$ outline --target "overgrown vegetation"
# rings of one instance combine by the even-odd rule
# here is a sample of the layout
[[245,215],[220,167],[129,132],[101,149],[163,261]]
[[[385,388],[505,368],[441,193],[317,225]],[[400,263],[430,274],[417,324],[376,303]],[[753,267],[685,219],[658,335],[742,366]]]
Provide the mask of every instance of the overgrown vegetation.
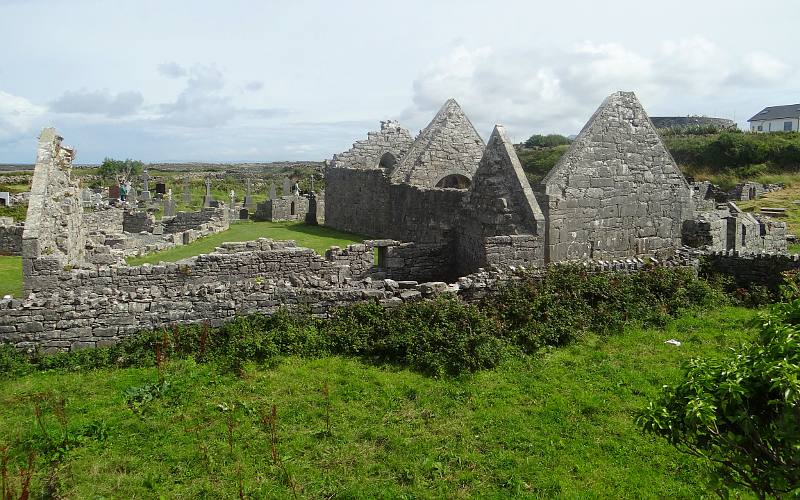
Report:
[[[569,347],[540,349],[534,356],[511,356],[494,369],[456,377],[434,378],[396,367],[331,356],[311,360],[290,356],[266,368],[247,362],[238,376],[219,371],[216,364],[162,355],[157,365],[153,350],[147,352],[150,368],[72,369],[50,370],[0,382],[0,446],[7,446],[7,468],[19,493],[20,474],[32,468],[31,497],[95,498],[167,498],[440,497],[571,497],[632,498],[636,497],[697,498],[709,495],[702,484],[702,465],[672,448],[667,442],[639,433],[632,415],[657,395],[662,384],[677,381],[680,362],[688,357],[725,351],[748,337],[752,310],[723,307],[679,317],[656,329],[627,327],[618,335],[585,334]],[[41,417],[52,440],[59,443],[65,426],[73,444],[53,462],[39,445],[47,441],[36,421],[35,402],[40,401]],[[671,337],[684,341],[680,348],[662,343]],[[31,450],[36,454],[31,467],[27,466]],[[163,334],[152,340],[163,345]]]
[[737,348],[723,357],[698,358],[688,361],[682,381],[674,386],[666,386],[660,398],[648,406],[639,417],[640,424],[646,431],[663,437],[674,446],[711,464],[710,486],[724,495],[733,487],[746,486],[760,497],[800,494],[800,290],[797,273],[792,273],[784,290],[788,302],[774,306],[770,312],[760,317],[761,327],[758,335],[753,342]]
[[537,148],[561,146],[570,144],[570,139],[562,135],[556,134],[550,134],[546,135],[534,134],[523,143],[524,148]]
[[437,300],[407,303],[394,309],[386,309],[376,303],[360,303],[337,310],[329,320],[316,319],[308,314],[281,311],[271,316],[254,315],[241,317],[213,331],[202,325],[176,326],[169,332],[150,332],[129,338],[112,347],[62,354],[26,358],[7,347],[0,358],[0,377],[56,368],[96,368],[114,366],[152,366],[155,351],[166,357],[190,357],[200,361],[214,361],[238,373],[247,362],[270,363],[283,356],[319,357],[333,355],[357,356],[370,361],[406,366],[429,375],[453,375],[495,367],[507,356],[533,352],[542,347],[567,345],[589,331],[603,334],[618,333],[626,324],[661,325],[684,310],[696,307],[708,307],[725,302],[722,293],[686,269],[655,268],[638,273],[591,273],[579,266],[557,266],[549,269],[543,276],[527,275],[502,287],[478,306],[469,305],[448,296]]

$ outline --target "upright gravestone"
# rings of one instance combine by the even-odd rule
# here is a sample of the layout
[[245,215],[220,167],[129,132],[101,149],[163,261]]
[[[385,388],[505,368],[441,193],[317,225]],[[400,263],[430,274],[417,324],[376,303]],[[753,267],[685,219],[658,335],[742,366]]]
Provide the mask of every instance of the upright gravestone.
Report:
[[176,203],[173,197],[172,191],[173,190],[169,189],[163,202],[163,217],[174,217],[176,214]]
[[269,188],[269,198],[270,200],[274,200],[277,196],[277,191],[275,186],[271,181]]
[[188,177],[185,177],[183,181],[183,203],[187,205],[191,204],[190,182]]
[[282,195],[285,196],[289,196],[291,193],[292,184],[290,180],[289,179],[284,177],[283,181],[282,182]]
[[246,190],[245,197],[243,202],[243,206],[248,209],[253,209],[252,189],[251,180],[249,177],[246,180]]
[[206,191],[204,196],[203,205],[205,207],[211,207],[214,200],[211,194],[211,179],[207,177],[205,181],[206,187]]
[[243,208],[239,210],[239,219],[242,220],[248,220],[249,218],[249,211],[247,208]]
[[130,204],[134,204],[134,205],[138,203],[138,198],[137,191],[132,185],[127,193],[127,200]]
[[108,191],[108,199],[111,200],[119,200],[120,196],[120,189],[119,185],[114,184],[116,185],[109,186]]
[[167,192],[165,183],[161,182],[157,182],[155,187],[155,191],[156,195],[160,195],[163,197],[166,193]]
[[231,190],[229,194],[230,198],[229,213],[230,211],[229,216],[231,219],[235,219],[236,217],[235,200],[236,200],[235,195],[235,191]]
[[10,192],[0,192],[0,206],[9,207],[11,206],[11,201]]
[[141,179],[143,184],[143,188],[139,196],[140,200],[147,201],[151,199],[151,194],[149,190],[149,183],[150,177],[148,171],[144,170],[141,176]]

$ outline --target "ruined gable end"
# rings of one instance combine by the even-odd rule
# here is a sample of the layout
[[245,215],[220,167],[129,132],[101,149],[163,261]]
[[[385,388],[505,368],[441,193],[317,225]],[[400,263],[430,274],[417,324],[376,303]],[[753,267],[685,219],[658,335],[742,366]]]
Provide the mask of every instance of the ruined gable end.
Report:
[[409,131],[401,127],[397,121],[391,120],[381,121],[381,130],[369,132],[367,139],[355,142],[350,150],[334,155],[329,168],[372,169],[383,169],[387,175],[391,173],[397,163],[405,154],[412,145],[413,140]]
[[464,188],[468,187],[480,161],[485,145],[472,124],[454,99],[448,99],[428,126],[420,132],[408,152],[400,162],[391,177],[393,182],[410,184],[421,187],[449,187]]
[[474,177],[470,192],[469,205],[475,217],[482,227],[484,235],[517,234],[540,234],[544,228],[544,218],[512,144],[506,136],[504,128],[500,125],[496,125],[490,138]]
[[617,92],[605,99],[564,155],[540,185],[542,207],[547,219],[547,258],[549,262],[590,258],[598,259],[670,253],[680,245],[681,223],[690,212],[690,188],[633,92]]

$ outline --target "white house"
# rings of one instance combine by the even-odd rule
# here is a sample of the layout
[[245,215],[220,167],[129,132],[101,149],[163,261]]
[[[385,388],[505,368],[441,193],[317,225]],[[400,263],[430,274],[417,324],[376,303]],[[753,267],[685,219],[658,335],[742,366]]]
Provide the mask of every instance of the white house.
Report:
[[769,132],[800,131],[800,104],[794,104],[790,105],[773,106],[765,108],[748,120],[751,132]]

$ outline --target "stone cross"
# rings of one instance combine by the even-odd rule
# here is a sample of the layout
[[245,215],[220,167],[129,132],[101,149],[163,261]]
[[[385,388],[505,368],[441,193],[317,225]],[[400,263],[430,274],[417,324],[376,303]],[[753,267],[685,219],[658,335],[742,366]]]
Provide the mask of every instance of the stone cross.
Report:
[[252,208],[253,203],[252,196],[252,189],[251,180],[248,176],[246,179],[246,192],[243,204],[244,207],[249,209]]
[[275,186],[271,181],[269,188],[269,198],[270,200],[274,200],[277,196],[277,191]]
[[291,194],[291,190],[292,186],[291,182],[288,178],[284,177],[282,183],[282,195],[284,196],[288,196]]
[[206,178],[205,182],[206,186],[206,193],[203,200],[203,207],[210,207],[212,206],[213,198],[211,194],[211,180],[210,178]]
[[149,190],[149,181],[150,177],[148,171],[145,169],[142,174],[141,177],[143,184],[143,188],[140,194],[140,198],[146,201],[152,199]]
[[312,173],[310,180],[311,184],[311,191],[313,194],[314,190],[314,183],[315,177]]
[[211,195],[211,182],[210,178],[206,178],[205,182],[206,186],[206,191],[205,196],[210,197]]

